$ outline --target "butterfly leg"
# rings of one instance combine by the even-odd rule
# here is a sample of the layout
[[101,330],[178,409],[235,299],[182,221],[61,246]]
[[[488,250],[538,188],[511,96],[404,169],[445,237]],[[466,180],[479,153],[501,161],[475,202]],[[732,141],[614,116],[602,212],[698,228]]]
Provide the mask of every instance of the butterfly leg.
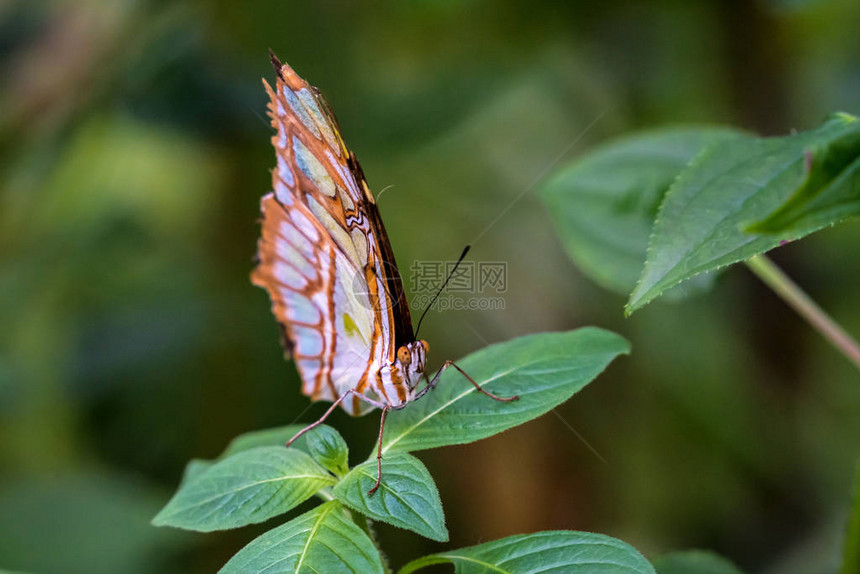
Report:
[[453,361],[447,360],[437,372],[433,378],[427,384],[414,398],[416,401],[430,390],[435,387],[442,374],[447,368],[452,366],[461,374],[481,393],[497,401],[504,402],[511,402],[520,399],[519,395],[515,395],[511,397],[500,397],[484,389],[471,377],[466,373],[457,365]]
[[311,430],[322,424],[335,409],[340,404],[355,391],[351,389],[348,390],[336,400],[322,416],[315,422],[302,429],[286,443],[286,447],[288,447],[300,437]]
[[374,400],[359,393],[355,393],[358,398],[381,410],[380,427],[378,437],[377,460],[377,479],[374,485],[368,493],[368,495],[373,495],[378,489],[381,483],[382,443],[384,428],[388,411],[393,410],[399,410],[405,407],[409,403],[404,403],[400,405],[388,405]]
[[388,411],[392,408],[388,406],[384,406],[381,415],[378,439],[377,460],[377,478],[374,486],[368,491],[368,495],[372,495],[379,489],[381,482],[382,460],[382,446],[384,427]]

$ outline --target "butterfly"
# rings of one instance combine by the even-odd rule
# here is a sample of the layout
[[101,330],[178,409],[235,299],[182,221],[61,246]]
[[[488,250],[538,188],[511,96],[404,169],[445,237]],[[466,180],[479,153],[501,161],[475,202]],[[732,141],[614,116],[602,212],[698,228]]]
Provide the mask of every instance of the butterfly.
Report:
[[[429,344],[416,338],[402,282],[380,213],[355,154],[346,147],[333,112],[319,91],[269,52],[277,76],[274,88],[262,79],[269,97],[268,114],[276,134],[271,139],[278,163],[272,173],[273,190],[261,198],[262,230],[252,282],[268,291],[273,314],[280,326],[285,355],[294,360],[302,380],[302,392],[313,400],[333,403],[319,420],[297,433],[286,446],[324,421],[338,405],[351,415],[359,416],[375,409],[381,409],[377,459],[377,478],[370,495],[379,488],[382,474],[382,440],[387,413],[422,397],[435,386],[443,371],[453,365],[479,392],[499,401],[512,401],[519,397],[501,398],[485,390],[451,361],[446,361],[431,380],[425,372]],[[427,385],[418,390],[422,377]]]

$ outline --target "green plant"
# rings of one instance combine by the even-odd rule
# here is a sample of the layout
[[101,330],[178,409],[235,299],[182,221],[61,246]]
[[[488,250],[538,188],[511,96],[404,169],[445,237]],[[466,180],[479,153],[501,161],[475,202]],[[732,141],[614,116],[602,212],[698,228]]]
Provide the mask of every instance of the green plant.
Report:
[[[373,520],[385,522],[440,542],[448,539],[440,497],[428,469],[410,452],[480,440],[536,418],[570,398],[603,371],[616,356],[630,352],[628,343],[618,335],[592,327],[570,332],[532,335],[485,348],[460,362],[482,387],[497,393],[518,394],[522,399],[511,404],[489,401],[453,372],[446,372],[436,389],[404,410],[391,412],[383,440],[383,481],[378,493],[367,495],[376,478],[375,448],[364,462],[349,469],[347,444],[333,428],[323,425],[301,437],[289,450],[282,445],[302,427],[290,426],[246,434],[236,438],[216,461],[191,460],[178,491],[152,523],[206,532],[261,522],[287,512],[314,495],[324,503],[251,541],[222,568],[221,573],[282,572],[390,572],[381,549],[376,545],[369,522]],[[601,572],[654,573],[652,566],[630,545],[604,535],[583,532],[557,531],[511,537],[475,546],[420,558],[400,568],[403,574],[446,561],[454,564],[458,572],[536,572],[552,564],[572,573]]]
[[[816,129],[778,138],[760,138],[744,132],[718,127],[688,127],[649,131],[606,144],[558,172],[541,191],[570,257],[588,276],[609,289],[630,296],[624,311],[629,315],[662,295],[676,298],[710,287],[716,274],[733,263],[742,262],[860,369],[860,345],[777,267],[763,253],[860,213],[860,121],[854,116],[838,112]],[[685,554],[654,563],[660,572],[694,571],[694,564],[701,564],[700,572],[729,572],[716,558]],[[845,545],[843,573],[858,572],[858,517],[860,504],[857,500]]]
[[860,122],[853,116],[839,112],[817,129],[779,138],[759,138],[739,131],[712,127],[691,127],[647,132],[606,145],[560,171],[543,189],[543,196],[568,251],[575,262],[596,281],[613,290],[630,295],[625,310],[628,315],[662,295],[682,296],[691,290],[709,287],[714,274],[731,264],[744,261],[749,267],[860,368],[860,346],[768,261],[761,254],[860,213]]

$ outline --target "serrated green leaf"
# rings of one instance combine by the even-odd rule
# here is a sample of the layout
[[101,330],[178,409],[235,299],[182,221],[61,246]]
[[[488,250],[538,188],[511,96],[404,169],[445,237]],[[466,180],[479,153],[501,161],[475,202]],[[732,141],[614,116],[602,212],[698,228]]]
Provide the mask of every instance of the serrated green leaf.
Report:
[[336,501],[330,501],[256,538],[242,549],[220,570],[218,574],[249,574],[263,572],[267,574],[293,574],[350,572],[366,574],[382,573],[383,569],[379,555],[370,539],[356,525],[345,518],[342,506]]
[[[320,425],[298,438],[290,447],[300,450],[308,454],[323,466],[340,477],[348,471],[348,448],[345,441],[335,429],[326,425]],[[278,427],[245,433],[234,438],[219,458],[222,459],[236,453],[260,446],[283,446],[298,433],[304,429],[307,425],[290,425],[282,427]]]
[[257,447],[236,454],[218,462],[187,480],[169,502],[153,520],[155,526],[170,526],[192,530],[205,531],[233,528],[260,522],[283,513],[309,498],[323,488],[335,484],[335,479],[308,455],[300,450],[281,447]]
[[436,387],[424,397],[400,411],[390,412],[383,439],[383,453],[406,452],[471,442],[488,437],[538,417],[568,399],[592,380],[618,355],[629,353],[629,343],[618,335],[598,328],[588,327],[569,332],[530,335],[487,347],[456,363],[483,388],[500,396],[520,395],[520,400],[512,402],[498,402],[480,393],[453,368],[447,369]]
[[696,550],[688,550],[668,553],[653,560],[657,574],[743,574],[740,570],[728,560],[711,552]]
[[[289,425],[285,426],[248,432],[239,435],[234,438],[219,457],[220,460],[240,452],[262,446],[283,446],[294,436],[307,425]],[[290,447],[295,446],[298,448],[298,441]]]
[[324,425],[320,425],[299,438],[293,446],[305,450],[318,462],[330,471],[338,476],[343,476],[349,472],[348,459],[348,448],[346,443],[339,433],[331,427]]
[[797,235],[804,235],[822,227],[835,224],[848,217],[860,215],[860,123],[853,117],[846,114],[839,114],[848,122],[853,122],[854,129],[840,137],[811,147],[806,153],[806,177],[799,189],[776,211],[763,220],[749,226],[748,231],[756,233],[783,233],[789,231]]
[[532,534],[512,536],[484,544],[422,557],[409,563],[399,570],[399,574],[409,574],[430,565],[446,563],[454,564],[456,574],[535,574],[549,572],[556,572],[568,574],[654,574],[654,569],[637,550],[625,542],[600,534],[569,531],[551,531]]
[[846,532],[843,553],[843,563],[839,574],[860,574],[860,466],[858,466],[855,476],[852,506]]
[[367,493],[375,484],[377,476],[376,460],[368,461],[352,469],[334,488],[334,494],[342,503],[375,520],[386,522],[395,526],[413,531],[428,538],[443,542],[449,540],[439,494],[432,477],[420,460],[406,453],[394,453],[384,459],[383,470],[383,479],[378,490],[372,496]]
[[569,255],[581,270],[598,283],[625,296],[633,289],[645,263],[648,242],[658,207],[664,195],[683,168],[707,145],[741,136],[743,132],[726,128],[693,126],[647,131],[603,145],[558,172],[541,190],[541,196]]
[[745,139],[732,140],[710,146],[684,170],[666,195],[656,220],[643,273],[626,306],[628,314],[642,307],[668,289],[696,275],[744,260],[778,246],[781,242],[800,238],[794,231],[765,235],[748,234],[744,231],[751,222],[759,221],[779,208],[805,181],[806,151],[839,139],[858,128],[856,122],[851,116],[840,115],[832,117],[818,129],[781,138]]
[[192,479],[211,467],[214,463],[211,461],[200,459],[192,459],[186,464],[180,484],[181,485],[185,484]]

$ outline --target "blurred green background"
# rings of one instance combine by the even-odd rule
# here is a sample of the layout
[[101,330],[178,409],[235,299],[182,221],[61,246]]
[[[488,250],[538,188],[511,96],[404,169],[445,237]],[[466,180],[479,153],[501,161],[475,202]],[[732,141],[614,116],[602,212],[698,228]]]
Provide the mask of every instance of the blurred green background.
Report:
[[[258,198],[269,189],[273,157],[260,77],[273,77],[266,50],[273,50],[326,94],[375,191],[394,184],[379,202],[402,270],[416,260],[451,260],[572,143],[564,164],[603,140],[641,128],[688,122],[729,123],[770,135],[815,127],[829,111],[860,112],[860,3],[850,0],[538,2],[534,0],[308,1],[0,0],[0,567],[41,574],[212,572],[268,525],[206,535],[152,528],[148,521],[171,494],[189,457],[214,457],[239,432],[318,418],[325,407],[301,397],[295,368],[283,360],[266,295],[248,283],[258,230]],[[676,548],[711,548],[751,572],[813,574],[835,571],[860,440],[860,387],[857,372],[741,266],[726,272],[712,293],[678,304],[656,303],[625,320],[622,298],[591,284],[566,258],[535,193],[529,193],[474,245],[473,259],[508,262],[505,310],[431,313],[423,330],[433,349],[431,365],[524,333],[599,324],[629,337],[635,350],[556,413],[487,441],[420,454],[439,484],[454,547],[540,529],[594,530],[622,538],[650,556]],[[777,250],[772,256],[851,332],[860,334],[860,227],[854,221]],[[395,565],[443,546],[381,524],[378,532]],[[361,461],[372,447],[378,418],[351,419],[340,411],[332,420]]]

